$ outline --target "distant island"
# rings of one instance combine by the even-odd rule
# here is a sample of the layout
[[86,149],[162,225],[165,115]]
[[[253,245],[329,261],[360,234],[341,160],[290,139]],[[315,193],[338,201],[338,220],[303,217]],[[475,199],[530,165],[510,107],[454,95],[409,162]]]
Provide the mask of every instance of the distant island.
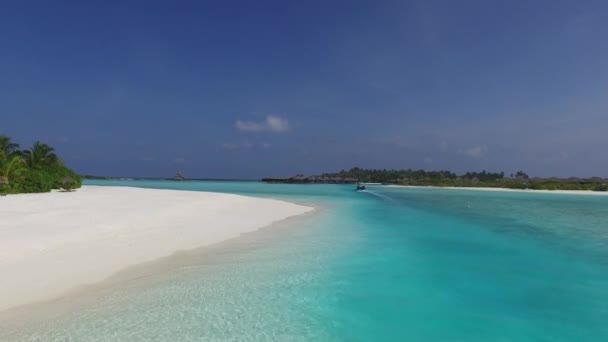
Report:
[[87,180],[172,180],[179,181],[192,180],[196,180],[187,178],[182,174],[179,171],[174,177],[170,178],[145,177],[116,177],[110,176],[88,175],[83,175],[82,177]]
[[504,172],[489,172],[484,170],[480,172],[469,172],[459,175],[450,171],[431,171],[407,169],[403,170],[365,169],[355,167],[347,171],[343,170],[335,173],[326,173],[315,176],[298,175],[290,177],[266,177],[261,180],[268,183],[324,184],[347,184],[360,182],[418,186],[459,187],[486,187],[516,189],[547,190],[565,190],[608,191],[608,179],[599,177],[585,178],[572,177],[568,178],[531,178],[523,170],[506,176]]
[[290,177],[266,177],[262,179],[263,182],[272,183],[281,183],[306,184],[352,184],[357,183],[361,180],[351,177],[329,176],[311,176],[297,175]]
[[[604,191],[608,191],[608,179],[599,177],[583,178],[572,177],[566,178],[552,178],[529,177],[527,173],[520,171],[507,176],[504,172],[489,172],[484,170],[480,172],[469,172],[459,175],[453,172],[444,170],[432,171],[406,169],[402,170],[366,169],[355,167],[348,170],[344,170],[333,173],[325,173],[318,175],[306,176],[302,174],[291,176],[281,176],[265,177],[260,180],[266,183],[291,184],[341,184],[372,183],[417,186],[492,188],[543,190]],[[237,179],[186,178],[182,173],[177,173],[173,178],[127,178],[85,175],[83,179],[100,180],[130,180],[137,179],[191,181],[244,181]]]
[[29,149],[22,150],[19,145],[13,142],[8,136],[0,135],[0,194],[32,193],[43,192],[49,192],[53,189],[61,189],[69,191],[80,186],[83,178],[67,167],[54,151],[54,148],[41,142],[37,142]]

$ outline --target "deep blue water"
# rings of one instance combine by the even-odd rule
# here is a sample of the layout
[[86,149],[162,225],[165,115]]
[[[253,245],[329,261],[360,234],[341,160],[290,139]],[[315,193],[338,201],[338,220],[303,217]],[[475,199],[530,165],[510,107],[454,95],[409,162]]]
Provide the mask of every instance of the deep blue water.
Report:
[[490,192],[463,190],[415,189],[371,186],[368,192],[358,193],[346,185],[278,185],[247,182],[95,181],[87,184],[224,192],[283,199],[322,206],[318,214],[299,219],[288,226],[279,226],[250,234],[219,248],[204,249],[182,258],[164,272],[137,286],[122,286],[99,293],[95,301],[49,321],[22,329],[10,335],[13,340],[138,341],[221,341],[228,340],[281,341],[608,341],[608,196],[591,196]]

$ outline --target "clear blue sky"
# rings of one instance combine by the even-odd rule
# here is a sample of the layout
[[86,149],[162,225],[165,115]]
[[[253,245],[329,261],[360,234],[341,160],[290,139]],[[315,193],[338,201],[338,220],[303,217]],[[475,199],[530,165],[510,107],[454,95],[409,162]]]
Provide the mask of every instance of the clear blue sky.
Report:
[[256,178],[265,175],[311,174],[351,167],[450,169],[458,172],[484,169],[509,172],[523,169],[537,176],[608,176],[608,1],[273,1],[11,1],[0,5],[0,131],[26,146],[39,139],[55,146],[68,165],[83,173],[132,176],[172,176],[177,170],[194,177]]

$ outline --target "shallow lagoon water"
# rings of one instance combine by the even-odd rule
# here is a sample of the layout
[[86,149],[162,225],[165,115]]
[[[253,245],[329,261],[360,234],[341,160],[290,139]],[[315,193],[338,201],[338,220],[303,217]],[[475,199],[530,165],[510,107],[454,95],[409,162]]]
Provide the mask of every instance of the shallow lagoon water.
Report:
[[346,185],[283,185],[246,182],[97,181],[88,184],[225,192],[283,199],[321,207],[316,214],[289,220],[263,230],[211,247],[180,254],[151,266],[142,277],[90,292],[86,301],[48,319],[11,327],[0,332],[0,340],[17,341],[269,341],[401,341],[405,340],[470,341],[588,341],[608,340],[608,247],[608,196],[598,196],[491,192],[458,190],[392,188],[372,185],[367,192],[358,193]]

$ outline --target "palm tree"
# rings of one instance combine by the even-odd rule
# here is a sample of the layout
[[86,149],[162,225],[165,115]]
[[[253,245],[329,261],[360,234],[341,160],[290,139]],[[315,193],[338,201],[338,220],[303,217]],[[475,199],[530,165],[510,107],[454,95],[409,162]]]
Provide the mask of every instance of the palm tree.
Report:
[[54,152],[54,148],[46,144],[37,141],[30,150],[23,151],[27,165],[27,166],[32,167],[40,166],[45,165],[49,165],[55,163],[59,160],[57,156]]
[[19,146],[18,144],[14,143],[11,142],[11,138],[7,136],[3,135],[0,134],[0,158],[4,157],[7,158],[17,152],[18,152]]
[[23,159],[20,155],[11,155],[10,157],[6,158],[4,162],[0,164],[0,179],[2,179],[7,183],[14,182],[19,180],[23,178],[25,173],[27,169],[25,163]]

